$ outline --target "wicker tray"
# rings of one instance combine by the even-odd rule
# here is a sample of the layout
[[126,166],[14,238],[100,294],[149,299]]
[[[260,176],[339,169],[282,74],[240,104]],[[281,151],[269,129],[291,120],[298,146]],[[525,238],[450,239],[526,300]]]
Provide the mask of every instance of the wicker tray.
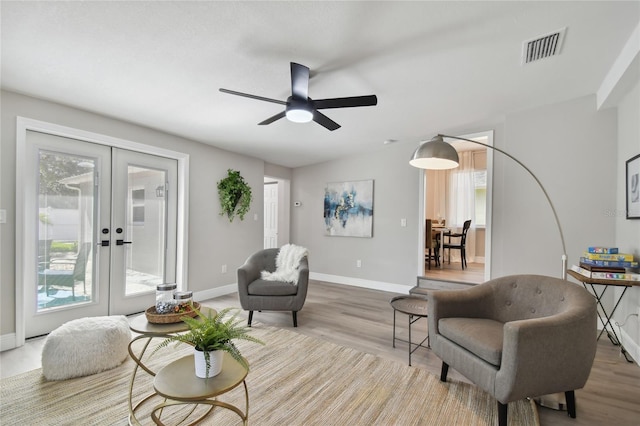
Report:
[[[196,311],[191,310],[179,313],[161,314],[157,314],[155,305],[146,310],[145,313],[148,322],[156,324],[167,324],[181,322],[181,318],[185,316],[194,317],[196,316]],[[199,302],[192,302],[195,309],[199,310],[200,306]]]

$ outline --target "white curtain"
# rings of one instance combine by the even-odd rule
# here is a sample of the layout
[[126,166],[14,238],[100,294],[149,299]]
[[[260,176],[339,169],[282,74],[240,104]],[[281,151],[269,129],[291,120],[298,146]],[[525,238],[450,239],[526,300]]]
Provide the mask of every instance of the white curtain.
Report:
[[[475,262],[475,226],[474,222],[475,214],[475,192],[473,151],[463,151],[458,153],[459,155],[460,164],[458,168],[452,169],[447,172],[448,177],[447,182],[448,186],[447,191],[448,196],[446,222],[452,233],[461,233],[463,225],[466,220],[472,220],[471,227],[468,231],[465,245],[467,262]],[[461,254],[460,250],[451,250],[451,262],[460,262],[461,258]],[[460,242],[459,238],[450,239],[454,245]]]
[[446,219],[446,210],[447,212],[446,202],[447,194],[446,196],[447,186],[446,182],[447,178],[446,171],[440,170],[425,170],[426,174],[426,183],[425,212],[426,218],[439,221],[442,219]]

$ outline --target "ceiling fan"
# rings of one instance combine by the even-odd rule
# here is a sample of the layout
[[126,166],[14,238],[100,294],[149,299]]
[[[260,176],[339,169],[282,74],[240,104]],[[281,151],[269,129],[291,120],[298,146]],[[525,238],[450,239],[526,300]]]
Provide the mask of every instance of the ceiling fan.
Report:
[[317,111],[322,109],[373,106],[377,104],[377,97],[373,95],[314,100],[308,97],[308,87],[310,71],[308,67],[297,63],[291,62],[291,81],[292,95],[285,101],[249,94],[221,88],[219,90],[224,93],[246,97],[253,99],[285,105],[285,110],[257,124],[266,125],[271,123],[286,116],[290,121],[304,123],[312,120],[326,128],[332,131],[342,127],[322,113]]

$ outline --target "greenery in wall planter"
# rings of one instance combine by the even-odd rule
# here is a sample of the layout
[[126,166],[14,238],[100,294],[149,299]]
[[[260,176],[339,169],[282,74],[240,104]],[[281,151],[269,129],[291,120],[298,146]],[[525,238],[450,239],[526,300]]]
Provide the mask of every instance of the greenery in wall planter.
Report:
[[237,170],[228,169],[228,173],[227,177],[218,182],[217,185],[221,207],[220,215],[227,215],[231,223],[236,215],[243,221],[245,214],[249,211],[252,198],[252,192],[251,188]]

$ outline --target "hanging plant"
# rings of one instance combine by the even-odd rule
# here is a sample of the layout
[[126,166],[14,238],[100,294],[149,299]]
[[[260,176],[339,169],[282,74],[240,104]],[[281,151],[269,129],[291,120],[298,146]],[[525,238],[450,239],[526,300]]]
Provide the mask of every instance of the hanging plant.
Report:
[[252,193],[251,188],[237,170],[228,169],[228,173],[227,177],[218,182],[217,185],[221,207],[220,215],[227,215],[231,223],[236,215],[243,221],[245,214],[249,211],[252,198]]

